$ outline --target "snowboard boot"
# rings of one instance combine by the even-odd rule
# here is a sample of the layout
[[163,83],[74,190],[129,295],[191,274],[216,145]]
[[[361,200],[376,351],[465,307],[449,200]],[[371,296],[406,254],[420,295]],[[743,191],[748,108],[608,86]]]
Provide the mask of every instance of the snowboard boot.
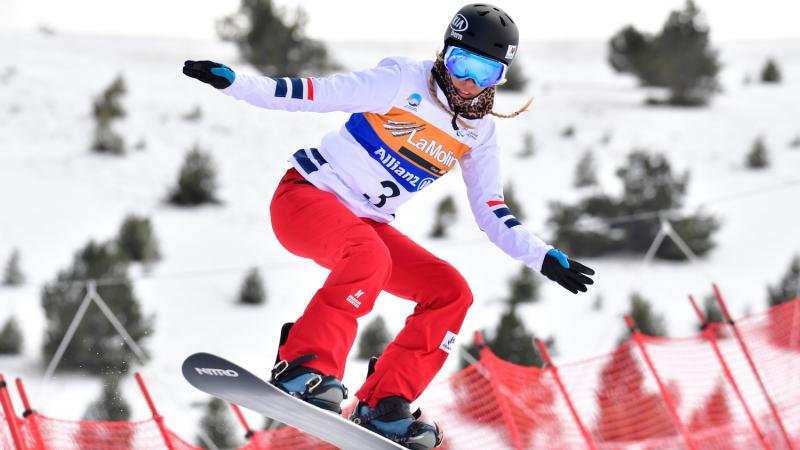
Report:
[[[370,408],[367,403],[359,402],[350,417],[351,421],[368,429],[412,450],[429,450],[442,444],[443,434],[436,423],[431,424],[418,420],[421,415],[421,410],[417,409],[414,413],[411,412],[409,403],[405,398],[398,396],[391,396],[379,400],[375,408]],[[374,365],[377,358],[372,358],[369,363],[368,376],[374,371]]]
[[[270,382],[277,387],[287,393],[320,408],[334,412],[340,415],[342,411],[341,406],[342,401],[348,397],[348,390],[334,375],[325,375],[314,369],[301,365],[316,358],[315,354],[307,354],[290,361],[282,360],[277,356],[275,365],[272,370]],[[280,345],[285,343],[293,323],[287,323],[282,326]]]

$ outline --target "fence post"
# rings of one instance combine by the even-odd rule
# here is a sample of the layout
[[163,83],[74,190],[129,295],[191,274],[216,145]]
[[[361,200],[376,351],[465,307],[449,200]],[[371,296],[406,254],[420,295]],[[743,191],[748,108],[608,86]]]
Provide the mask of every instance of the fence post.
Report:
[[786,442],[789,449],[793,450],[794,446],[791,440],[776,406],[770,395],[753,359],[749,350],[731,315],[716,283],[713,283],[712,286],[716,299],[726,319],[731,326],[742,351],[745,356],[748,363],[769,406],[774,419],[778,425],[782,435]]
[[687,446],[690,450],[697,450],[691,438],[688,431],[680,418],[672,398],[660,377],[647,351],[641,331],[636,326],[633,320],[630,316],[625,316],[626,323],[632,334],[635,343],[639,349],[651,374],[654,378],[659,388],[660,393],[674,422],[676,427],[684,439]]
[[12,403],[8,392],[7,385],[2,374],[0,374],[0,400],[10,431],[13,442],[17,450],[26,450],[25,444],[22,435]]
[[553,363],[548,352],[545,344],[540,339],[536,339],[535,342],[546,364],[546,370],[550,371],[564,399],[567,404],[573,418],[583,437],[588,449],[595,450],[596,448],[591,437],[580,418],[562,381],[559,374],[558,369]]
[[744,409],[751,425],[763,446],[767,450],[772,450],[762,431],[758,425],[744,397],[739,388],[738,384],[735,380],[731,371],[719,348],[716,336],[713,332],[712,325],[706,318],[696,303],[694,297],[690,295],[689,299],[694,310],[697,315],[702,327],[704,337],[710,343],[718,361],[720,363],[726,378],[732,387],[737,397]]
[[28,397],[21,379],[17,377],[15,381],[18,393],[25,409],[23,412],[22,417],[27,420],[30,420],[36,447],[38,449],[45,449],[44,443],[38,423],[38,414],[32,409],[28,399]]
[[255,434],[249,425],[242,413],[239,407],[234,403],[229,403],[234,411],[239,421],[242,425],[246,431],[245,438],[248,440]]
[[152,414],[152,416],[156,423],[168,450],[175,450],[163,421],[163,417],[159,414],[153,401],[147,389],[139,372],[135,372],[135,378]]

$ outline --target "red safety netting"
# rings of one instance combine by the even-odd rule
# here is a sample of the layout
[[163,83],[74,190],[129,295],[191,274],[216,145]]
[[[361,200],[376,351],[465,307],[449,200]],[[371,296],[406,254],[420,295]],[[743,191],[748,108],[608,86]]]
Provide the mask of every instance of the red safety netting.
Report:
[[[607,355],[548,369],[521,367],[499,359],[487,348],[482,349],[479,362],[429,388],[419,402],[429,419],[435,419],[444,430],[446,437],[443,449],[642,449],[800,449],[800,298],[736,322],[735,328],[729,324],[712,324],[703,335],[685,338],[655,338],[639,334]],[[31,449],[166,449],[165,434],[173,450],[195,449],[166,429],[160,430],[155,420],[136,422],[86,422],[64,421],[33,414],[24,419],[13,417],[10,423],[0,409],[0,449],[14,448],[9,425],[18,424],[26,446]],[[326,449],[334,448],[291,427],[256,432],[241,449],[288,449],[297,450]],[[746,348],[746,354],[737,336],[737,330]]]

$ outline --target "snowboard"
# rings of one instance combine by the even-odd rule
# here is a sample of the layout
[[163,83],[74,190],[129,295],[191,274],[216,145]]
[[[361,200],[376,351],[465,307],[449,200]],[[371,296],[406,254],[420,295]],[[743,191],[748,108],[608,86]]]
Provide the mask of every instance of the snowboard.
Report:
[[319,408],[292,396],[243,368],[218,356],[207,353],[197,353],[187,357],[182,366],[183,377],[194,387],[213,396],[252,410],[264,416],[281,422],[312,435],[342,449],[375,450],[394,450],[406,448],[341,417],[336,413]]

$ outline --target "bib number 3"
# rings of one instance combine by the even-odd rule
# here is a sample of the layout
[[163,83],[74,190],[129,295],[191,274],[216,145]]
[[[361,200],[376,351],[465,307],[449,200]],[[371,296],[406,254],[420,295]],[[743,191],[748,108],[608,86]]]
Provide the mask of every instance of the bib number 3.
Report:
[[[386,203],[388,199],[399,196],[401,191],[399,187],[394,182],[387,180],[381,182],[381,185],[384,189],[384,193],[379,196],[377,203],[373,201],[372,197],[367,194],[363,194],[365,198],[369,200],[373,205],[379,208],[383,207]],[[387,195],[385,192],[387,189],[390,191]]]

